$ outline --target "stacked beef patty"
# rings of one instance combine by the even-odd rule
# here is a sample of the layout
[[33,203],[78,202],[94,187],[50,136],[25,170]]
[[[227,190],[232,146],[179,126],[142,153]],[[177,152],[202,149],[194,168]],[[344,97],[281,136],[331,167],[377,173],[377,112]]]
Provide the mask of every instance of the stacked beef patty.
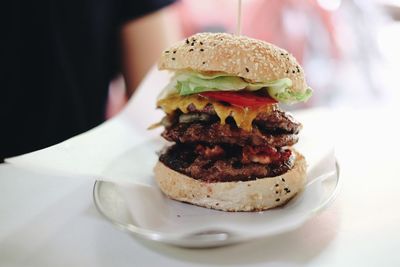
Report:
[[176,143],[161,153],[159,160],[168,167],[178,172],[198,180],[209,182],[249,181],[261,178],[278,176],[290,170],[294,166],[295,157],[289,147],[295,144],[298,140],[298,134],[302,126],[289,114],[281,110],[277,107],[267,113],[259,113],[252,123],[252,131],[247,131],[237,126],[234,120],[229,116],[222,125],[211,103],[201,110],[197,110],[194,105],[189,105],[187,114],[177,110],[165,117],[162,122],[165,127],[162,136],[167,140]]

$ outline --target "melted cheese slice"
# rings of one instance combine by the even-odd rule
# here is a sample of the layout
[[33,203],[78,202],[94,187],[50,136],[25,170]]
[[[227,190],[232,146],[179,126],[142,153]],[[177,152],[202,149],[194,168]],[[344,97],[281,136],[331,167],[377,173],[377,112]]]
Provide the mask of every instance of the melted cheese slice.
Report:
[[246,107],[228,106],[216,101],[209,99],[196,95],[189,95],[187,96],[173,96],[168,98],[162,99],[157,102],[157,106],[162,108],[167,114],[171,114],[173,112],[178,109],[185,113],[189,112],[187,108],[191,103],[195,106],[197,110],[202,110],[206,105],[210,103],[212,104],[217,115],[220,119],[220,124],[225,124],[226,118],[230,115],[235,121],[237,126],[247,131],[252,131],[252,123],[259,113],[270,113],[276,109],[277,105],[275,104],[252,108],[253,107]]

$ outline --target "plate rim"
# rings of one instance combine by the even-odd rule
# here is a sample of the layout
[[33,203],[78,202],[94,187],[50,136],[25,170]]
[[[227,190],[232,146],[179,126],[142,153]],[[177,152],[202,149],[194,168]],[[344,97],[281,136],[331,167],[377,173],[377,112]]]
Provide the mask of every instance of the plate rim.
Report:
[[[97,210],[106,220],[110,222],[120,230],[128,233],[143,239],[184,247],[205,247],[218,246],[246,241],[281,234],[298,228],[308,221],[311,218],[327,209],[333,202],[336,199],[341,187],[341,178],[340,180],[341,170],[338,159],[334,156],[335,164],[335,171],[336,183],[330,195],[316,207],[311,210],[292,225],[275,231],[271,233],[265,232],[256,236],[247,234],[247,236],[242,234],[236,234],[226,230],[214,230],[218,231],[219,237],[214,233],[203,232],[191,234],[181,233],[166,233],[142,228],[138,226],[131,224],[119,222],[109,216],[101,207],[99,201],[99,192],[102,185],[106,183],[110,183],[117,184],[109,181],[96,180],[93,186],[92,194],[93,202]],[[193,240],[197,240],[198,244],[192,244]],[[188,242],[190,238],[192,242]],[[325,180],[324,178],[321,182]]]

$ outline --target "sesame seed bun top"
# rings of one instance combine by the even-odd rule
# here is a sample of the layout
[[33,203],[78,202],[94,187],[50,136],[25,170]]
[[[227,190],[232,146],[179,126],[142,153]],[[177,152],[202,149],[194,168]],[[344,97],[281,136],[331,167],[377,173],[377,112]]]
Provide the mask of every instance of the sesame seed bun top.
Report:
[[182,71],[187,70],[199,72],[221,72],[244,78],[252,82],[265,82],[285,78],[289,78],[293,81],[292,92],[305,92],[308,87],[305,80],[304,71],[293,56],[285,50],[267,42],[243,36],[234,35],[225,33],[199,33],[177,43],[163,52],[159,61],[158,66],[160,70]]

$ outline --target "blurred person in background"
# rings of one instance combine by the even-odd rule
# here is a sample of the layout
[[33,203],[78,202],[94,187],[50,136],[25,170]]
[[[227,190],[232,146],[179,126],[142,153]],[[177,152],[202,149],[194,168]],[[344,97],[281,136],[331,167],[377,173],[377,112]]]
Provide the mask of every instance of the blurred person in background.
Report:
[[173,24],[174,20],[168,18],[169,10],[163,8],[170,4],[173,0],[155,0],[135,1],[131,0],[75,1],[11,1],[6,8],[2,3],[2,9],[8,13],[7,22],[2,32],[3,54],[1,58],[2,80],[0,94],[1,129],[0,134],[0,162],[5,158],[44,148],[62,141],[97,126],[105,120],[109,84],[119,73],[123,74],[127,97],[130,96],[144,75],[158,57],[162,49],[178,38],[178,33]]

